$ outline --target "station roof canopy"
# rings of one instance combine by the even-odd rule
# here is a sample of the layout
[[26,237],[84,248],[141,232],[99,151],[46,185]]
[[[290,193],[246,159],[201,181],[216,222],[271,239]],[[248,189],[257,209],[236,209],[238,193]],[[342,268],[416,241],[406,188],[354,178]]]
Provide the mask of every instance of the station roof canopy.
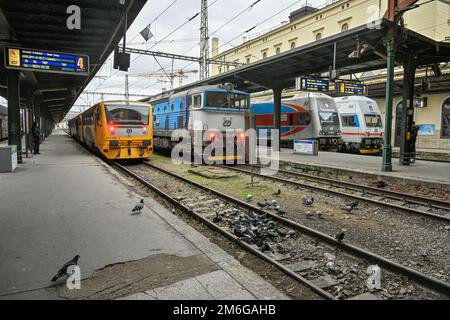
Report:
[[[122,38],[124,27],[124,12],[128,12],[127,29],[132,23],[145,4],[147,0],[127,0],[124,5],[120,5],[118,0],[61,0],[57,1],[39,0],[16,0],[12,1],[0,1],[0,95],[6,96],[6,71],[3,64],[4,58],[4,46],[10,46],[78,54],[89,56],[90,70],[88,76],[22,71],[21,76],[21,99],[32,96],[42,100],[43,106],[47,108],[55,121],[62,119],[72,106],[82,91],[95,75]],[[72,5],[77,5],[81,10],[81,29],[68,30],[66,22],[72,13],[67,13],[67,8]]]
[[[295,78],[303,76],[318,75],[329,72],[334,60],[334,47],[336,43],[336,68],[341,75],[345,75],[386,68],[386,49],[384,40],[388,32],[389,22],[382,19],[379,24],[379,28],[374,28],[368,25],[364,25],[287,51],[279,54],[232,70],[176,89],[175,92],[186,90],[196,86],[228,83],[233,83],[237,89],[251,93],[276,88],[289,88],[295,86]],[[410,30],[400,29],[399,36],[396,40],[398,44],[396,55],[396,62],[399,66],[409,55],[417,55],[420,66],[443,62],[450,61],[450,43],[437,42]],[[361,47],[365,47],[364,53],[358,58],[349,57],[357,48],[358,42]]]

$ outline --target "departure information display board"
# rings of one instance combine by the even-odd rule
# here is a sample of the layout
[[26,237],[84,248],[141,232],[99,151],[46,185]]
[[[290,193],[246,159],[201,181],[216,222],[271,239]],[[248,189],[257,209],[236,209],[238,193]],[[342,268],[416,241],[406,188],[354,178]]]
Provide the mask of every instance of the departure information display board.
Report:
[[337,82],[336,85],[336,92],[337,94],[346,95],[367,95],[368,93],[368,89],[367,85],[355,82]]
[[31,71],[57,73],[77,75],[89,75],[89,57],[86,55],[78,55],[67,53],[54,52],[22,48],[6,47],[5,50],[5,67],[8,69],[15,69]]
[[296,88],[298,90],[306,91],[321,92],[328,92],[329,90],[329,80],[325,79],[303,78],[299,78],[297,79]]

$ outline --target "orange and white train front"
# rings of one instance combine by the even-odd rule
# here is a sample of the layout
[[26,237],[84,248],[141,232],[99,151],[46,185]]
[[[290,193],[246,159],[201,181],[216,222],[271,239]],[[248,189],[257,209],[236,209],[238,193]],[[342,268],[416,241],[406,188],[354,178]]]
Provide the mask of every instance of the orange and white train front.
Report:
[[105,102],[101,104],[102,115],[107,125],[100,128],[104,136],[103,140],[99,139],[97,143],[97,147],[103,155],[109,159],[142,159],[150,157],[153,152],[153,144],[152,111],[150,105],[146,103],[134,102],[115,101],[113,102]]

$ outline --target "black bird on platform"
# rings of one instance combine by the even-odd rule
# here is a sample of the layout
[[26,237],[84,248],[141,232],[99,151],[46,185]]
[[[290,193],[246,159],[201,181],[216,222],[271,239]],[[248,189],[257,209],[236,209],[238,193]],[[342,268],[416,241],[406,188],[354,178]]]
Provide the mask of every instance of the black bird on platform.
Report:
[[58,279],[63,276],[69,276],[68,271],[68,269],[69,267],[78,265],[78,259],[81,257],[78,255],[76,255],[73,259],[66,263],[61,267],[56,274],[51,280],[53,282],[54,282]]
[[302,196],[302,201],[305,206],[310,206],[314,203],[314,199],[313,197],[309,197],[305,195]]
[[274,196],[278,196],[281,195],[281,189],[278,189],[277,192],[273,193]]
[[139,203],[133,208],[132,213],[133,214],[140,214],[142,209],[144,208],[144,199],[141,199]]
[[335,238],[339,241],[342,241],[343,240],[345,235],[345,231],[343,230],[341,231],[337,234]]

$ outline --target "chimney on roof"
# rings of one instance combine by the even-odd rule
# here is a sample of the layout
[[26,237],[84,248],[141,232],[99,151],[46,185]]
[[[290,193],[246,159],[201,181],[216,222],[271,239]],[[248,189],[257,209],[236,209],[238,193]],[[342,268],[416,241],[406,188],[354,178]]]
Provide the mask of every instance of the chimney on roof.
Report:
[[320,10],[311,6],[305,5],[299,9],[292,12],[291,13],[289,17],[290,21],[291,22],[312,14]]

